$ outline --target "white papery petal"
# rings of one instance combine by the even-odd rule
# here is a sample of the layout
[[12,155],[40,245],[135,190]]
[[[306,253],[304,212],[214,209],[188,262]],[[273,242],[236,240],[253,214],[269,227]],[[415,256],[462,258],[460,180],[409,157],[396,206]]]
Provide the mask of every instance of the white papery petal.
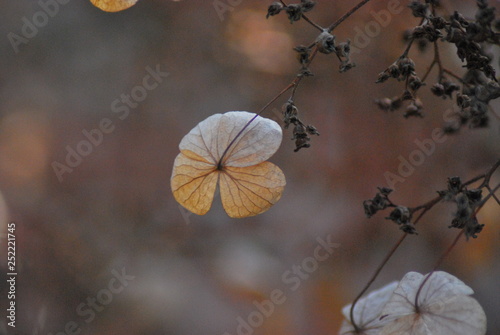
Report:
[[286,184],[285,176],[278,166],[265,161],[275,153],[281,143],[282,133],[280,126],[274,121],[246,112],[228,112],[224,114],[215,114],[201,122],[182,139],[179,145],[180,151],[174,162],[174,166],[171,177],[171,189],[176,200],[187,209],[196,214],[203,215],[208,212],[211,207],[217,185],[219,186],[223,206],[228,216],[236,218],[242,218],[260,214],[267,210],[279,200]]
[[383,318],[390,321],[381,331],[382,335],[395,334],[430,334],[443,335],[448,334],[481,335],[486,332],[486,317],[482,308],[476,300],[468,296],[474,291],[457,278],[445,272],[437,271],[430,276],[419,294],[418,313],[416,312],[415,299],[418,290],[426,276],[415,272],[408,273],[401,281],[382,311]]
[[[353,315],[358,328],[362,329],[364,334],[378,334],[383,326],[388,322],[384,319],[380,320],[381,312],[387,302],[399,283],[395,281],[379,289],[372,292],[365,297],[360,299],[356,304]],[[353,334],[354,328],[350,320],[350,311],[352,304],[349,304],[342,309],[342,313],[347,320],[344,321],[339,334]]]
[[275,153],[281,144],[282,136],[282,131],[280,126],[272,120],[255,115],[257,114],[246,112],[228,112],[224,114],[215,114],[202,121],[183,138],[179,146],[180,150],[188,150],[192,151],[215,165],[217,165],[225,150],[237,135],[253,117],[255,118],[235,141],[226,154],[222,165],[227,166],[240,167],[244,167],[258,164],[267,160]]

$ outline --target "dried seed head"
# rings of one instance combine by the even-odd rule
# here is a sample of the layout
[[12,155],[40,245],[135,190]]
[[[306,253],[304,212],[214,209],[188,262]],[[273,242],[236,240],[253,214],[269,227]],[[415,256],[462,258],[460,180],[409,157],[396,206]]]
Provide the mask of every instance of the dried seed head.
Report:
[[285,7],[285,9],[287,14],[290,21],[290,23],[292,23],[301,19],[303,13],[303,9],[301,5],[299,4],[291,4]]
[[444,95],[445,91],[444,85],[440,83],[435,83],[431,88],[431,92],[435,95],[439,97],[441,97]]
[[316,128],[312,125],[307,125],[306,128],[307,133],[311,135],[318,135],[318,136],[320,135]]
[[388,67],[386,71],[390,74],[390,76],[394,78],[398,78],[399,77],[401,72],[400,73],[400,69],[398,65],[399,64],[393,63]]
[[334,51],[335,51],[335,36],[326,31],[324,31],[316,38],[316,43],[318,47],[318,51],[325,54],[328,54]]
[[278,2],[273,2],[268,8],[268,13],[267,11],[266,19],[270,17],[268,16],[273,16],[279,14],[284,7],[282,3]]
[[448,180],[448,189],[452,194],[456,194],[460,191],[461,187],[462,186],[460,177],[456,176],[452,177],[449,177]]
[[411,214],[408,208],[403,206],[398,206],[388,215],[390,216],[385,218],[392,221],[393,221],[399,225],[401,224],[405,224],[409,223],[411,218]]
[[414,91],[418,90],[420,87],[425,85],[425,83],[421,81],[421,80],[418,76],[414,75],[411,75],[409,78],[409,87]]
[[309,61],[310,51],[310,50],[308,47],[301,45],[298,46],[293,49],[299,54],[297,54],[297,58],[299,62],[302,66],[306,66]]
[[389,73],[386,71],[379,73],[378,77],[376,81],[376,83],[380,83],[384,82],[391,77]]
[[408,6],[412,11],[413,16],[417,17],[421,17],[423,18],[427,16],[428,8],[428,4],[425,4],[418,1],[412,1]]
[[412,59],[406,57],[398,60],[398,67],[402,78],[400,79],[405,79],[409,76],[413,74],[414,74],[415,68],[415,64]]
[[460,94],[457,94],[456,101],[458,106],[463,109],[469,107],[471,103],[471,99],[468,95],[462,94],[458,93]]

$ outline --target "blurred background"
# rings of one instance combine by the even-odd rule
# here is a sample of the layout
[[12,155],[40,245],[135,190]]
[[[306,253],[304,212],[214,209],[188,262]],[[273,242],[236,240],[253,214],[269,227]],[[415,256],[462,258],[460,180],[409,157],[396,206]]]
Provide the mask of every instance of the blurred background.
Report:
[[[352,301],[401,234],[396,225],[384,219],[388,212],[366,219],[361,202],[374,196],[378,186],[388,186],[386,172],[397,174],[400,163],[418,149],[415,141],[430,140],[453,103],[430,95],[429,88],[437,79],[434,71],[421,91],[425,118],[403,118],[402,112],[384,113],[372,102],[377,98],[398,96],[404,87],[395,81],[374,85],[377,75],[397,58],[404,48],[403,31],[419,23],[409,12],[406,1],[394,2],[401,11],[377,26],[374,14],[388,9],[385,1],[372,1],[335,30],[337,41],[352,40],[372,22],[371,35],[351,57],[358,66],[341,75],[335,55],[318,55],[310,69],[315,75],[302,81],[295,98],[302,121],[316,126],[321,135],[312,139],[312,147],[294,153],[291,129],[285,130],[281,149],[270,159],[284,171],[288,183],[281,200],[267,212],[255,217],[238,220],[227,218],[218,199],[205,217],[191,214],[175,203],[169,181],[179,142],[195,125],[212,114],[241,109],[256,112],[292,81],[299,68],[293,47],[313,42],[318,32],[302,20],[291,25],[284,14],[266,19],[268,1],[188,1],[142,0],[126,11],[108,14],[92,6],[89,1],[68,1],[50,9],[52,16],[40,14],[44,7],[37,1],[2,1],[0,89],[0,230],[5,238],[7,222],[16,223],[17,286],[16,291],[17,316],[15,332],[0,318],[0,333],[23,334],[239,334],[336,334],[342,321],[341,308]],[[435,150],[395,186],[392,201],[414,207],[434,197],[437,190],[445,189],[447,177],[459,176],[466,181],[486,171],[500,156],[500,114],[498,102],[493,107],[489,129],[464,129],[435,146]],[[487,225],[477,239],[459,242],[441,267],[470,285],[488,317],[488,334],[499,334],[500,206],[491,201],[480,211],[479,222]],[[438,204],[417,226],[420,235],[408,237],[371,288],[375,289],[403,277],[407,271],[429,272],[459,231],[448,229],[454,210],[451,203]],[[352,1],[320,1],[309,16],[321,25],[327,26],[351,8]],[[1,238],[0,310],[5,311],[8,301],[6,246]],[[285,300],[259,321],[257,306],[278,290]],[[336,243],[333,252],[322,262],[311,261],[319,239]],[[409,55],[416,61],[418,74],[423,75],[432,58],[432,50],[422,53],[415,48]],[[475,1],[453,1],[450,12],[456,9],[469,18],[475,14]],[[448,68],[461,73],[462,68],[451,47],[440,50]],[[262,115],[282,123],[278,111],[289,95],[283,96]],[[163,74],[148,82],[152,89],[144,89],[143,78],[158,70]],[[310,270],[304,274],[292,274],[299,264]],[[85,145],[91,133],[96,144]],[[500,179],[499,172],[492,179],[495,186]],[[245,330],[244,322],[258,325]],[[38,22],[33,30],[27,23]]]

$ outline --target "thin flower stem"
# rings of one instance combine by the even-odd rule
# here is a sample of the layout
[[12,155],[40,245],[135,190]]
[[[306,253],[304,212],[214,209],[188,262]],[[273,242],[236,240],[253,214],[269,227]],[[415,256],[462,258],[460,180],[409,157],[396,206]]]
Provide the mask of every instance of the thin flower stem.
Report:
[[436,66],[436,62],[437,61],[433,60],[426,72],[423,76],[421,80],[422,82],[426,82],[425,81],[427,77],[430,73],[434,66],[435,64]]
[[[289,90],[293,88],[291,99],[294,97],[296,89],[298,85],[304,77],[303,75],[297,75],[291,83],[289,84],[280,92],[274,97],[265,105],[261,109],[258,113],[247,122],[243,128],[239,131],[226,148],[221,156],[219,161],[217,165],[219,169],[222,168],[223,160],[229,150],[236,141],[247,127],[275,101]],[[317,53],[317,48],[315,48],[311,54],[310,58],[305,66],[307,67],[313,60]]]
[[[293,101],[295,94],[299,84],[304,77],[304,75],[300,74],[299,74],[292,83],[295,83],[293,87],[292,93],[289,99]],[[317,54],[318,50],[317,46],[315,46],[313,50],[305,67],[309,66],[309,65],[313,60]]]
[[490,186],[486,186],[486,187],[489,191],[491,195],[496,201],[500,206],[500,200],[495,194],[496,190],[499,188],[500,184],[496,186],[494,190],[491,189]]
[[371,278],[368,282],[363,289],[354,300],[351,306],[350,313],[350,319],[356,333],[359,333],[361,329],[359,327],[356,323],[354,316],[354,310],[355,306],[358,301],[366,292],[378,276],[381,271],[388,261],[392,256],[407,236],[409,234],[404,233],[389,252],[374,273]]
[[482,174],[468,181],[463,183],[462,185],[465,186],[467,186],[476,182],[479,180],[484,179],[486,175],[486,173],[484,174]]
[[370,1],[371,0],[362,0],[356,5],[352,8],[340,18],[329,26],[326,30],[330,33],[331,32],[344,21],[358,10],[364,5]]
[[324,28],[317,24],[306,16],[306,14],[305,16],[303,13],[302,18],[309,23],[314,27],[320,31],[324,31]]
[[220,159],[217,165],[219,169],[222,168],[223,159],[229,150],[235,142],[241,135],[246,128],[262,113],[265,109],[290,89],[295,86],[296,86],[298,81],[299,77],[298,77],[293,81],[279,93],[273,98],[263,107],[261,109],[258,113],[248,121],[245,125],[236,135],[231,141],[224,151],[220,158]]
[[[409,233],[404,233],[400,239],[396,243],[381,263],[369,281],[353,302],[351,308],[350,312],[350,316],[351,322],[358,333],[360,330],[354,320],[353,314],[355,305],[359,299],[363,296],[377,277],[390,258],[395,252],[402,243],[408,234]],[[415,220],[414,223],[416,225],[427,211],[428,211],[438,203],[442,199],[442,195],[435,198],[420,206],[413,208],[412,211],[413,212],[423,209],[423,210]]]
[[438,81],[441,82],[443,75],[443,67],[441,59],[439,49],[437,40],[436,42],[435,40],[433,44],[434,46],[434,58],[438,66]]
[[499,184],[494,188],[492,189],[488,186],[486,186],[490,193],[483,199],[477,208],[474,215],[476,215],[489,199],[491,197],[493,197],[497,202],[500,206],[500,203],[498,199],[495,194],[498,189],[500,189],[500,184]]
[[434,56],[433,60],[425,74],[423,76],[421,80],[422,80],[423,83],[427,78],[434,66],[437,65],[438,67],[438,82],[441,82],[441,80],[443,76],[443,72],[444,72],[441,60],[438,46],[437,41],[433,41],[434,49]]
[[480,184],[480,188],[486,186],[488,186],[491,178],[494,173],[500,166],[500,158],[491,168],[485,175],[484,179],[481,185]]
[[441,197],[443,196],[439,195],[438,196],[424,204],[413,208],[409,211],[412,213],[413,213],[419,210],[423,209],[425,210],[421,213],[424,213],[429,210],[443,198]]
[[464,232],[464,230],[461,230],[459,234],[457,235],[452,243],[442,255],[436,263],[432,270],[426,277],[422,282],[417,291],[415,298],[414,304],[415,308],[415,311],[418,315],[419,311],[419,306],[418,299],[420,295],[422,289],[425,284],[428,280],[430,276],[434,273],[451,251],[457,243]]
[[[400,59],[405,58],[407,57],[410,50],[412,46],[414,41],[415,41],[415,37],[412,37],[407,46],[400,57]],[[421,22],[419,24],[420,27],[424,22],[425,20],[425,18],[422,18]]]
[[446,73],[456,79],[463,84],[469,86],[469,84],[464,82],[462,78],[451,71],[445,68],[443,68],[443,73]]
[[406,48],[403,53],[400,57],[402,60],[402,58],[406,58],[407,57],[413,43],[415,39],[413,37],[409,42]]

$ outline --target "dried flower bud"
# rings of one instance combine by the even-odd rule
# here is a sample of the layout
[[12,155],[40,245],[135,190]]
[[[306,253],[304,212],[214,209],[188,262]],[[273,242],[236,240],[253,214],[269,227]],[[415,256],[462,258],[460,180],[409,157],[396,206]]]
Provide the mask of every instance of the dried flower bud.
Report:
[[448,189],[452,194],[456,194],[460,191],[461,187],[462,186],[460,177],[456,176],[452,177],[449,177],[448,180]]
[[288,100],[282,107],[282,112],[284,116],[284,119],[285,129],[287,129],[291,123],[295,123],[296,121],[296,117],[298,113],[298,109],[297,108],[292,101]]
[[451,94],[452,95],[454,91],[458,91],[460,88],[460,86],[453,82],[447,80],[443,82],[445,94],[449,97],[451,98]]
[[406,118],[415,116],[416,117],[423,117],[422,111],[422,107],[421,103],[416,102],[419,100],[416,100],[409,105],[408,105],[405,112],[403,116]]
[[443,17],[439,16],[433,16],[435,17],[431,17],[430,20],[432,24],[435,29],[444,29],[446,26],[446,21]]
[[390,76],[394,78],[398,78],[401,72],[399,67],[395,62],[388,67],[386,71],[390,74]]
[[429,46],[428,40],[424,39],[418,39],[417,42],[417,46],[420,52],[423,52],[427,50],[428,44]]
[[388,72],[384,71],[384,72],[379,73],[378,77],[375,83],[379,83],[384,82],[388,79],[390,78],[390,76]]
[[314,76],[314,74],[307,68],[301,68],[300,71],[299,76],[306,76],[306,77],[310,76]]
[[375,102],[380,109],[384,111],[389,111],[391,110],[392,100],[388,98],[383,98],[381,99],[376,99]]
[[372,200],[365,200],[363,203],[364,210],[365,214],[368,218],[372,217],[378,210],[378,208],[374,205]]
[[377,193],[373,199],[372,200],[373,205],[379,210],[382,210],[386,208],[391,205],[391,203],[388,198],[387,195],[381,193]]
[[405,224],[409,223],[411,218],[411,214],[408,208],[403,206],[398,206],[388,215],[390,216],[385,218],[392,221],[393,221],[399,225],[400,224]]
[[378,188],[379,191],[373,199],[365,200],[363,203],[364,211],[368,218],[374,215],[377,211],[382,210],[390,206],[394,207],[395,205],[389,200],[388,196],[392,191],[392,189],[386,187]]
[[466,221],[465,230],[465,234],[467,238],[471,237],[473,238],[477,238],[477,234],[481,232],[483,230],[484,224],[479,224],[479,223],[476,217],[471,218],[467,223]]
[[399,109],[402,105],[402,99],[398,97],[396,97],[392,99],[391,106],[391,110],[395,110]]
[[284,7],[282,3],[278,2],[273,2],[268,8],[268,13],[267,11],[266,20],[269,16],[273,16],[279,14],[283,8]]
[[463,109],[469,107],[471,103],[471,100],[469,96],[464,94],[460,94],[459,92],[456,97],[456,101],[458,106]]
[[445,91],[444,85],[443,85],[440,83],[435,83],[431,88],[431,92],[435,95],[439,97],[441,97],[444,95]]
[[294,152],[298,152],[301,148],[309,148],[310,146],[309,142],[308,144],[309,138],[305,138],[301,137],[299,138],[297,138],[295,142],[296,146],[296,147],[294,150]]
[[425,83],[421,81],[419,77],[415,75],[411,75],[409,78],[409,87],[414,91],[418,90],[420,87],[425,85]]
[[309,133],[311,135],[318,135],[318,136],[320,135],[316,128],[315,127],[311,125],[307,125],[306,128],[307,133]]
[[400,228],[402,231],[408,234],[411,234],[418,235],[418,234],[414,225],[410,222],[407,223],[402,225],[401,224]]
[[393,189],[386,187],[377,187],[379,191],[382,195],[387,196],[393,191]]
[[282,111],[284,115],[294,116],[297,115],[298,111],[297,107],[294,104],[291,100],[288,100],[282,107]]
[[467,27],[469,23],[465,18],[463,15],[456,11],[455,11],[453,15],[451,17],[452,20],[456,22],[464,28],[468,28]]
[[468,199],[471,204],[477,204],[482,198],[482,190],[480,189],[473,189],[471,190],[467,190],[466,193]]
[[414,98],[413,94],[408,90],[404,90],[402,96],[401,94],[401,99],[402,101],[413,100]]
[[343,57],[348,58],[350,55],[351,48],[350,45],[350,41],[349,39],[345,42],[343,42],[337,45],[335,49],[336,54],[340,57]]
[[413,16],[417,17],[421,17],[423,18],[427,16],[427,12],[428,6],[429,5],[421,3],[418,1],[412,1],[408,6],[412,11]]
[[302,16],[303,12],[302,6],[299,4],[291,4],[287,6],[286,7],[285,9],[291,24],[292,23],[295,21],[299,21]]
[[301,4],[303,12],[307,12],[313,9],[316,4],[316,2],[315,1],[307,0],[301,0]]
[[457,210],[455,214],[455,218],[459,220],[464,222],[469,219],[471,214],[472,214],[472,209],[470,206],[468,197],[464,193],[460,193],[456,196],[455,201],[457,206]]
[[297,58],[300,64],[304,66],[305,65],[308,63],[310,54],[310,50],[308,47],[301,45],[298,46],[293,49],[299,54],[297,54]]
[[316,38],[316,43],[318,47],[318,51],[325,54],[328,54],[334,51],[335,51],[335,36],[331,34],[326,31],[324,31]]
[[406,57],[398,60],[398,65],[400,73],[402,77],[402,79],[406,79],[410,75],[414,74],[415,66],[415,64],[412,59]]
[[297,123],[294,128],[293,133],[294,136],[293,139],[300,137],[307,137],[306,130],[306,126],[300,123]]
[[355,67],[356,65],[356,64],[349,61],[350,60],[345,60],[344,62],[343,60],[339,66],[339,72],[342,73],[347,71]]

